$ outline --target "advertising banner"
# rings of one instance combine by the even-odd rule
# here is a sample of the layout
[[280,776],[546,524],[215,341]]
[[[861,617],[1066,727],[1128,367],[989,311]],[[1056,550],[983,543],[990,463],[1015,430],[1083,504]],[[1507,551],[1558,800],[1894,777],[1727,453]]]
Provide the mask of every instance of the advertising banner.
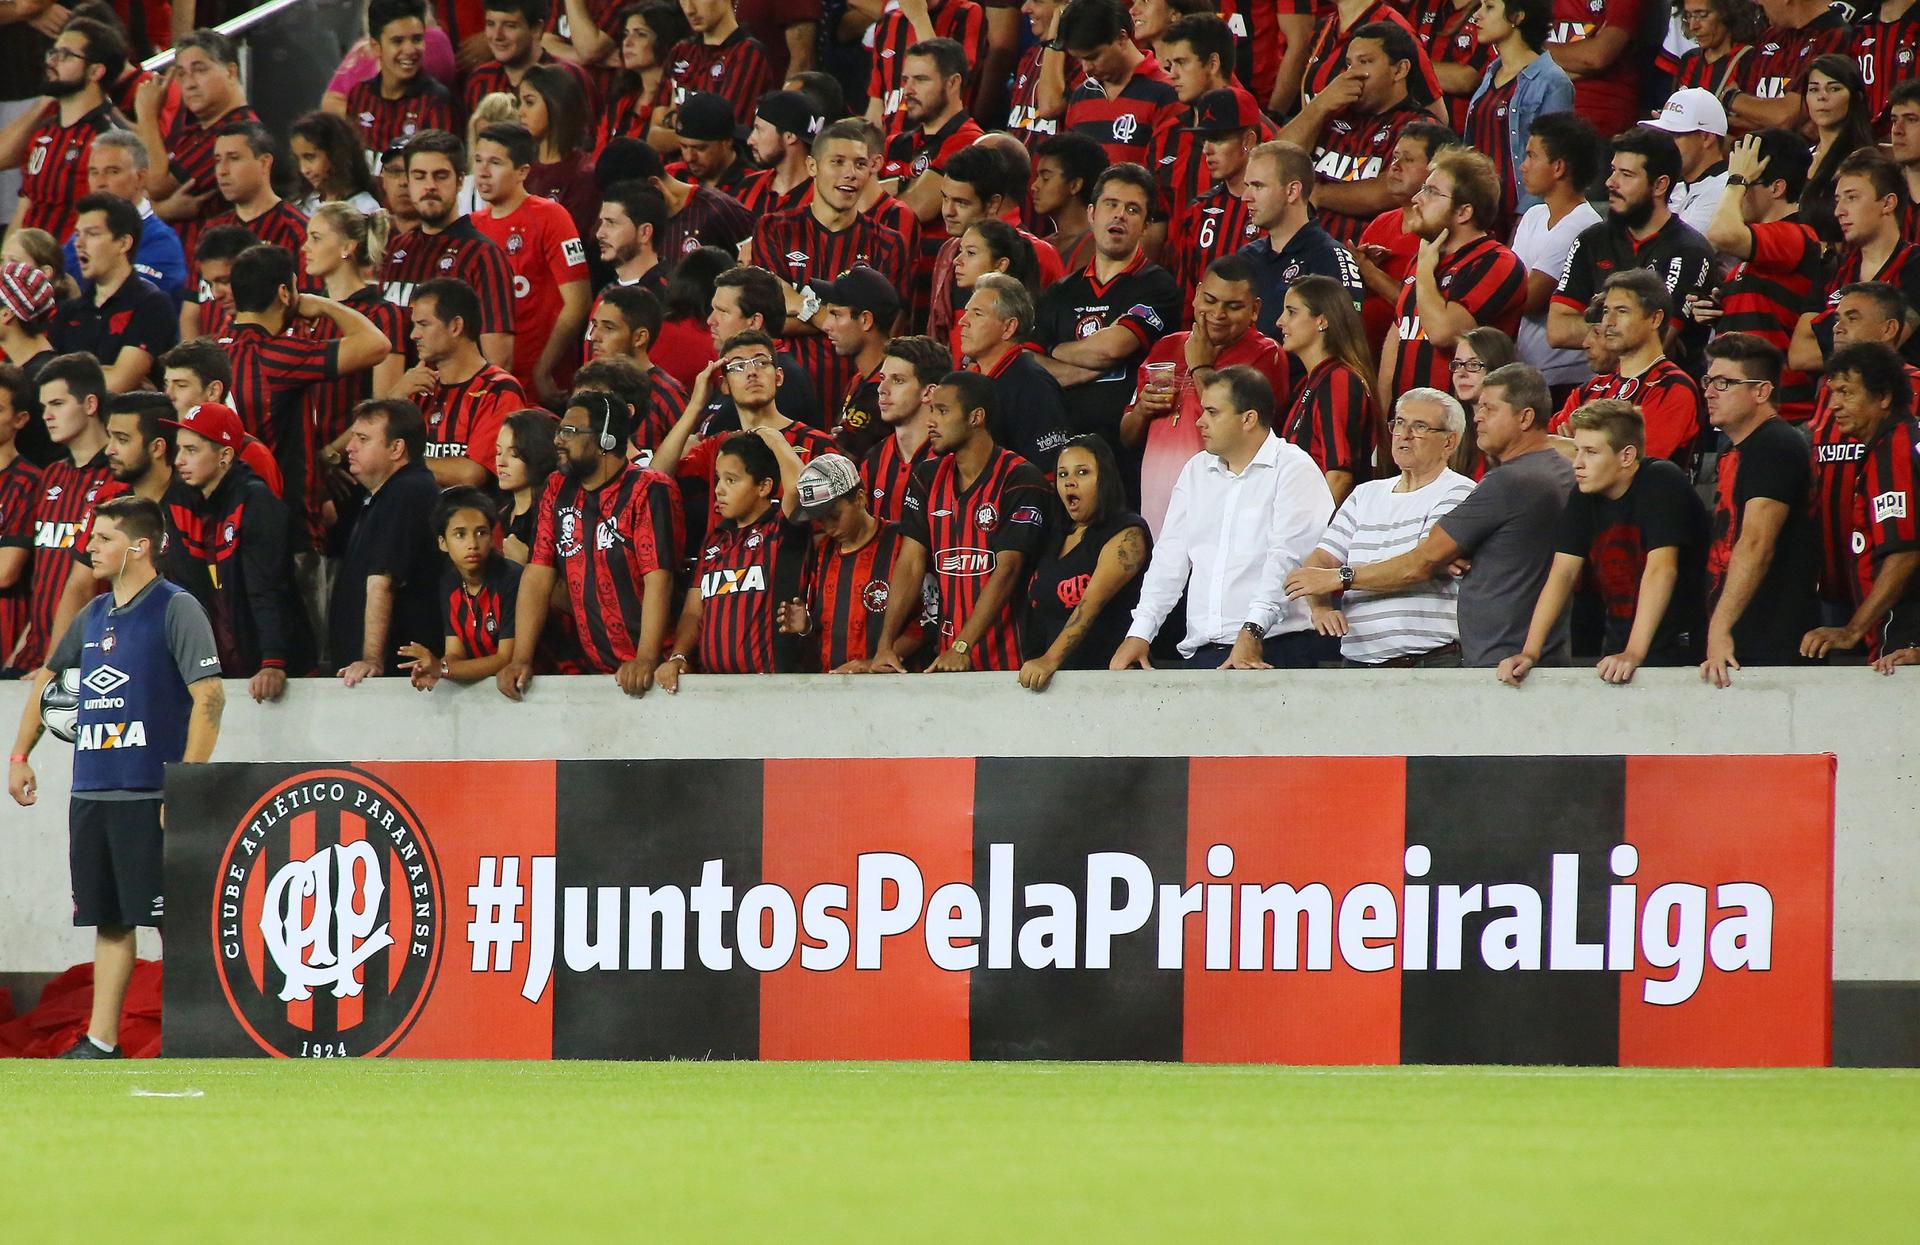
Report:
[[1828,756],[1662,756],[1656,757],[839,759],[213,764],[169,772],[164,1053],[179,1056],[834,1059],[1099,1059],[1316,1064],[1469,1063],[1682,1066],[1826,1065],[1830,1057],[1834,765]]

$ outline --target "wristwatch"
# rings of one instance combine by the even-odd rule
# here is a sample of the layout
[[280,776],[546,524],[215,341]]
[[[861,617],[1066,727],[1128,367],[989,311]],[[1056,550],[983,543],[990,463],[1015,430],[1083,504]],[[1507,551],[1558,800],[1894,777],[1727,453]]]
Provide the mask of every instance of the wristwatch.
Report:
[[1342,592],[1352,589],[1355,576],[1355,569],[1349,564],[1344,564],[1337,568]]
[[1044,41],[1042,45],[1044,51],[1059,52],[1063,52],[1066,50],[1064,41],[1058,38]]
[[799,318],[804,321],[811,321],[821,308],[822,304],[820,297],[809,285],[801,289],[800,310]]
[[957,639],[949,646],[952,652],[965,656],[970,650],[971,644],[964,640]]

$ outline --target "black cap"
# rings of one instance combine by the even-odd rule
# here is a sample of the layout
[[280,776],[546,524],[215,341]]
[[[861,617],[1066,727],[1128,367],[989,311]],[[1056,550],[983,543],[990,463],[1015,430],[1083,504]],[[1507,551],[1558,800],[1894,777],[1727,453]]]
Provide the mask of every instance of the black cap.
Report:
[[757,107],[757,116],[782,132],[792,134],[809,144],[817,137],[825,122],[814,101],[804,93],[793,91],[774,91],[762,96]]
[[676,135],[681,139],[695,142],[736,140],[743,137],[736,123],[731,103],[720,95],[703,92],[696,92],[688,95],[679,108],[675,128]]
[[821,299],[823,304],[846,306],[856,313],[867,312],[875,314],[877,318],[889,319],[901,309],[900,295],[885,276],[870,266],[860,265],[848,269],[833,281],[809,281],[809,286]]
[[1201,95],[1194,105],[1194,124],[1187,128],[1191,131],[1206,134],[1228,133],[1257,128],[1261,121],[1261,113],[1250,95],[1236,88],[1221,88],[1208,91]]

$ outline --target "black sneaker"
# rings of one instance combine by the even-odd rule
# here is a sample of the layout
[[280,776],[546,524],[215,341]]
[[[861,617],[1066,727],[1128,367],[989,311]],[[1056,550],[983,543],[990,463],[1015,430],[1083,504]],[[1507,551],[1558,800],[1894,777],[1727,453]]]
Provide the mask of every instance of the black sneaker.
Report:
[[57,1058],[76,1060],[113,1060],[126,1058],[122,1050],[118,1045],[106,1051],[101,1050],[88,1035],[83,1034],[78,1041]]

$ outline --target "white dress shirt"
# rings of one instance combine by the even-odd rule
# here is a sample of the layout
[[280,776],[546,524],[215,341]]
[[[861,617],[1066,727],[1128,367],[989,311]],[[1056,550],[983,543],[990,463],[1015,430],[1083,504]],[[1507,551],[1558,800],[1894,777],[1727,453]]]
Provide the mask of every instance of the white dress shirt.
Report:
[[1269,432],[1253,459],[1236,476],[1217,455],[1202,451],[1187,462],[1174,485],[1162,530],[1157,537],[1129,635],[1151,642],[1185,589],[1188,595],[1187,628],[1178,650],[1188,658],[1206,644],[1233,644],[1244,623],[1256,623],[1267,637],[1311,628],[1310,613],[1306,601],[1288,602],[1283,587],[1286,576],[1303,563],[1325,531],[1335,506],[1323,474],[1307,453]]

